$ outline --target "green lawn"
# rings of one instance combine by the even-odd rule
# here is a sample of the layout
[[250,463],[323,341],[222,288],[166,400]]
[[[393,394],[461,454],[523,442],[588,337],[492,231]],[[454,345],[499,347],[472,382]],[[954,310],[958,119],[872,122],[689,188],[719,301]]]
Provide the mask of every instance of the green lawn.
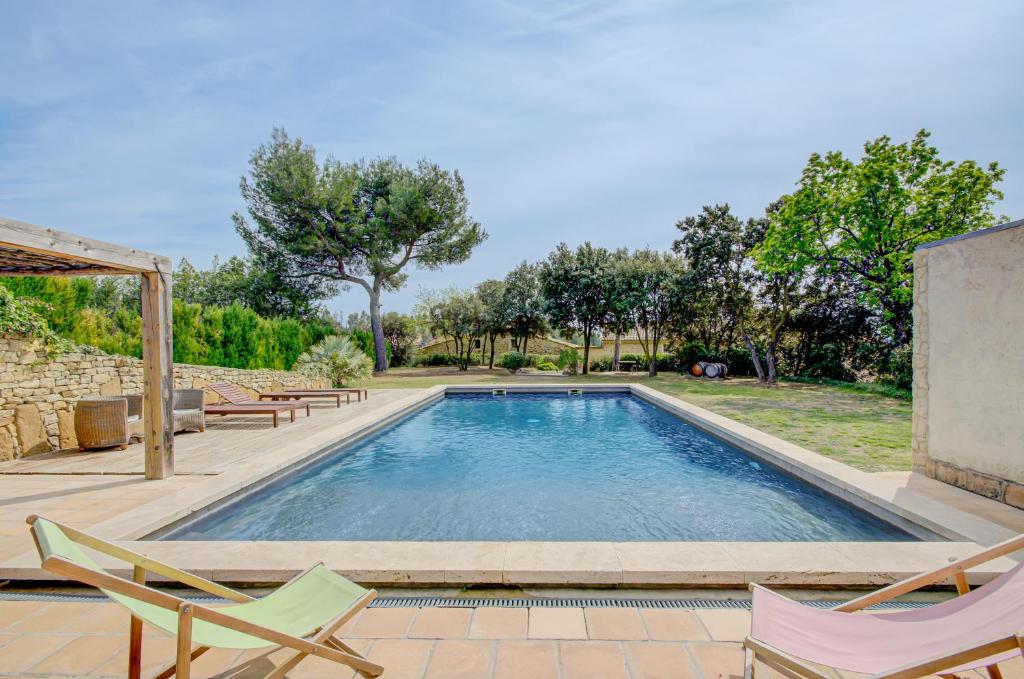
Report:
[[476,368],[464,373],[452,368],[395,369],[384,376],[375,378],[367,384],[374,388],[426,387],[438,384],[482,384],[498,382],[596,382],[637,381],[865,471],[909,470],[911,466],[911,403],[872,394],[859,393],[831,386],[793,383],[783,383],[773,388],[760,387],[751,379],[703,380],[672,374],[662,374],[652,380],[645,375],[629,378],[595,375],[558,378],[510,375],[507,371]]

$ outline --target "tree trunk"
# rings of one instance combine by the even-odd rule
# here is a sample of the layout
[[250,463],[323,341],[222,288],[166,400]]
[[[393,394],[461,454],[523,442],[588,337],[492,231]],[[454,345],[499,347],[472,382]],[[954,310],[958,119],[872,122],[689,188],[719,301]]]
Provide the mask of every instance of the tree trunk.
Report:
[[770,344],[766,351],[767,377],[767,384],[773,387],[776,383],[776,367],[775,346]]
[[375,284],[374,289],[370,292],[370,313],[371,327],[374,340],[375,360],[374,371],[380,373],[386,372],[388,368],[387,359],[387,346],[382,327],[380,308],[380,300],[379,287]]
[[612,371],[618,372],[620,368],[621,348],[621,332],[617,331],[615,335],[613,358]]
[[522,352],[524,355],[528,355],[527,348],[529,336],[529,333],[525,333],[523,337],[522,348]]
[[589,373],[589,362],[590,340],[590,330],[584,325],[583,340],[584,338],[584,353],[582,373],[585,375]]
[[489,370],[493,369],[495,354],[495,346],[496,336],[492,334],[490,338],[490,352],[488,368]]
[[758,352],[756,347],[745,330],[741,330],[742,337],[750,353],[759,382],[763,384],[766,383],[766,376],[760,360]]
[[649,377],[655,377],[658,373],[657,360],[658,350],[660,339],[660,328],[655,328],[653,335],[652,348],[652,352],[649,358]]

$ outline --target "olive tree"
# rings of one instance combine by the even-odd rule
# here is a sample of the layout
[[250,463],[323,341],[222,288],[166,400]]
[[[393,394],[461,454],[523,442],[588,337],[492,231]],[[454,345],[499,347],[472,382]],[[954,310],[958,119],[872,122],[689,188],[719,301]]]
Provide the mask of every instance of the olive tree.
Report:
[[297,138],[291,140],[283,129],[275,129],[270,142],[255,150],[250,159],[250,174],[241,180],[241,189],[252,223],[236,212],[233,222],[258,263],[273,264],[282,277],[331,281],[362,286],[369,298],[369,312],[375,347],[375,371],[387,370],[386,344],[381,321],[381,293],[400,289],[407,280],[406,266],[434,269],[467,260],[474,247],[486,239],[486,232],[470,217],[463,181],[458,171],[448,171],[423,159],[413,167],[406,167],[393,157],[344,164],[329,156],[319,164],[314,149]]
[[539,277],[548,315],[554,325],[568,333],[578,332],[583,336],[584,346],[583,373],[589,373],[589,353],[592,335],[602,327],[608,316],[609,310],[611,255],[606,249],[592,246],[588,241],[573,251],[563,242],[558,246],[541,265]]
[[512,316],[506,297],[506,286],[503,280],[486,280],[476,285],[476,293],[482,305],[483,317],[483,336],[484,341],[481,347],[481,364],[483,364],[486,345],[489,345],[488,369],[493,369],[495,356],[495,344],[497,337],[509,331],[511,326]]
[[658,351],[671,318],[681,307],[679,296],[684,288],[681,283],[685,268],[682,258],[649,249],[638,250],[625,260],[618,276],[619,282],[617,293],[625,297],[616,303],[621,307],[632,308],[633,327],[648,359],[650,376],[657,376],[657,361]]
[[546,331],[548,326],[545,314],[545,302],[542,292],[538,275],[539,267],[524,261],[505,276],[503,296],[505,311],[508,315],[510,335],[520,340],[518,345],[520,353],[527,354],[528,341],[531,336],[538,335]]

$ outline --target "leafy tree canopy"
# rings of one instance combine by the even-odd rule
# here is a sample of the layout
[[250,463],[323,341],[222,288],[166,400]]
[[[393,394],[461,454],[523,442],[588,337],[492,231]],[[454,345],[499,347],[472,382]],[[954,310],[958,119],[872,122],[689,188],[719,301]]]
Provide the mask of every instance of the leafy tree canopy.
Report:
[[984,168],[973,161],[953,162],[940,159],[938,149],[928,143],[929,133],[921,129],[910,143],[894,144],[886,135],[865,144],[863,157],[857,163],[837,151],[811,156],[794,193],[783,197],[781,208],[772,215],[770,227],[755,256],[765,269],[793,271],[818,266],[855,277],[863,284],[864,300],[880,308],[897,344],[909,341],[912,300],[912,275],[913,251],[918,245],[994,225],[998,220],[991,207],[1003,196],[995,187],[1005,173],[995,162]]
[[303,278],[356,284],[365,289],[370,299],[370,315],[377,351],[375,370],[386,371],[387,363],[380,314],[380,293],[385,290],[398,290],[406,281],[405,267],[410,264],[431,270],[467,260],[473,248],[486,238],[486,232],[470,217],[463,181],[458,171],[448,171],[423,159],[413,167],[406,167],[393,157],[344,164],[329,156],[320,164],[314,149],[298,139],[291,140],[283,129],[274,129],[270,143],[259,147],[250,158],[250,176],[241,180],[241,192],[247,204],[251,223],[239,213],[234,216],[236,228],[247,244],[255,260],[269,266],[272,262],[283,277],[291,279]]
[[589,371],[589,350],[593,333],[602,327],[609,314],[610,277],[612,260],[610,253],[605,248],[595,247],[588,242],[571,251],[564,242],[559,245],[542,264],[539,277],[548,315],[554,325],[567,332],[578,332],[584,337],[584,374]]

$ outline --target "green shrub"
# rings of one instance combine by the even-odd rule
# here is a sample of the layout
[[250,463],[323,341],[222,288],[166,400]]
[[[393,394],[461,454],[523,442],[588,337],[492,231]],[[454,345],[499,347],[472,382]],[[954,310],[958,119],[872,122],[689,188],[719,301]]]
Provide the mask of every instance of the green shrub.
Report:
[[576,349],[564,349],[559,354],[556,362],[559,367],[563,369],[567,367],[571,368],[573,375],[576,371],[576,368],[580,362],[581,359],[580,354]]
[[502,354],[499,362],[499,366],[508,370],[513,373],[520,369],[529,365],[529,359],[524,353],[513,351]]
[[[354,328],[349,331],[349,336],[366,354],[372,361],[376,361],[374,336],[371,331]],[[386,345],[386,354],[389,364],[391,359],[392,354],[390,345],[385,341]]]
[[538,370],[545,371],[559,371],[559,366],[552,362],[543,362],[536,366]]
[[[635,371],[647,371],[649,368],[649,358],[641,354],[622,354],[619,362],[633,362]],[[610,357],[604,357],[591,361],[591,370],[607,372],[612,370],[614,360]],[[669,354],[659,354],[657,358],[659,370],[672,370],[676,368],[676,360],[674,356]]]
[[327,336],[298,357],[295,363],[296,370],[309,376],[329,380],[335,386],[341,386],[350,381],[369,378],[372,373],[373,363],[360,346],[347,337],[339,336]]
[[38,306],[17,298],[5,287],[0,286],[0,335],[15,335],[33,338],[41,341],[47,353],[54,353],[59,350],[65,348],[67,343],[54,333],[37,307]]
[[886,384],[905,390],[911,390],[913,383],[912,347],[906,346],[891,351],[885,358],[878,367],[879,381]]
[[879,395],[906,401],[912,401],[912,391],[894,385],[881,382],[852,382],[822,378],[814,378],[798,376],[784,376],[779,378],[780,381],[810,384],[817,384],[831,386],[845,390]]
[[422,354],[415,357],[414,365],[424,367],[454,366],[458,364],[458,357],[447,354]]

